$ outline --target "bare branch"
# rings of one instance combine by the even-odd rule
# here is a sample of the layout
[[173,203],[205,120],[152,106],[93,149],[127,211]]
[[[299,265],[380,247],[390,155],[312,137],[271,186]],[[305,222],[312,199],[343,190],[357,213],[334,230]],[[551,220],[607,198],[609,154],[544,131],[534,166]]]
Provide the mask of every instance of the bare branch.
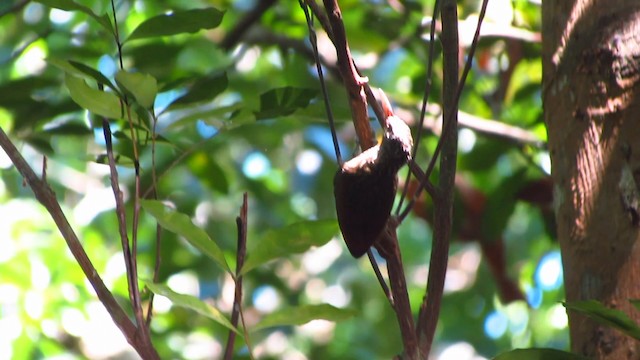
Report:
[[338,65],[345,87],[347,91],[353,120],[362,151],[374,146],[376,142],[373,137],[367,112],[367,99],[363,87],[369,80],[365,77],[361,77],[358,72],[354,64],[348,44],[345,30],[340,9],[336,0],[324,0],[325,9],[328,15],[338,59]]
[[[429,354],[431,349],[440,310],[447,267],[449,246],[452,222],[453,196],[456,166],[457,142],[457,123],[458,105],[461,94],[472,63],[487,5],[488,0],[483,0],[482,6],[475,34],[460,81],[458,81],[458,62],[457,9],[455,0],[445,0],[442,8],[443,30],[442,36],[444,55],[443,108],[444,130],[425,175],[427,179],[441,150],[443,154],[441,161],[438,197],[433,199],[437,209],[434,219],[434,236],[426,294],[419,312],[417,329],[420,340],[420,349],[425,354]],[[421,184],[409,205],[412,207],[422,188]],[[407,214],[410,207],[402,214]]]
[[[246,254],[247,230],[248,206],[248,196],[246,192],[243,195],[243,203],[240,210],[240,215],[236,218],[237,230],[237,243],[236,264],[235,287],[233,306],[231,317],[231,323],[236,329],[241,315],[242,301],[242,293],[243,289],[242,286],[243,278],[240,273],[243,266]],[[233,360],[235,337],[236,339],[236,332],[230,329],[225,349],[224,360]],[[248,343],[248,338],[245,334],[245,338]]]
[[2,128],[0,128],[0,145],[34,192],[36,198],[48,211],[66,242],[68,247],[95,291],[100,301],[105,307],[116,325],[122,332],[128,341],[144,359],[160,359],[153,347],[147,346],[137,335],[137,329],[102,280],[85,251],[80,241],[67,220],[59,204],[53,191],[46,182],[38,177],[15,147]]

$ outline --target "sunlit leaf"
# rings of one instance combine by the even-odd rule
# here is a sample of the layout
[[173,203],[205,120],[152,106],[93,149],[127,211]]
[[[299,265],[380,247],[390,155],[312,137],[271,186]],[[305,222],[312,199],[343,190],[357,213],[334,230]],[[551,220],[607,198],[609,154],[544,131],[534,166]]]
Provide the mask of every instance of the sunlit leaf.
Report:
[[527,349],[516,349],[501,354],[495,357],[494,360],[586,360],[587,358],[576,354],[555,349],[539,348],[531,348]]
[[167,286],[162,284],[154,283],[152,281],[144,280],[145,284],[153,293],[167,297],[174,305],[190,309],[215,321],[242,336],[243,336],[220,311],[211,305],[201,300],[194,296],[176,293]]
[[162,227],[181,236],[205,255],[213,260],[225,271],[232,273],[225,259],[222,251],[214,241],[209,237],[205,231],[195,225],[187,215],[178,212],[166,206],[161,201],[147,200],[142,200],[141,204],[144,209],[155,218]]
[[312,89],[298,88],[289,86],[270,90],[260,95],[260,109],[255,114],[257,120],[279,117],[289,115],[291,114],[300,108],[305,108],[316,95],[317,91]]
[[336,322],[348,319],[355,315],[355,311],[348,309],[341,309],[328,304],[321,304],[319,305],[306,305],[290,308],[285,308],[265,316],[252,330],[256,330],[275,326],[294,325],[302,325],[310,321],[320,319]]
[[562,304],[568,309],[580,312],[586,315],[599,323],[613,327],[634,338],[640,341],[640,327],[625,313],[619,310],[608,308],[600,302],[593,300],[586,301],[568,302]]
[[83,5],[77,3],[71,0],[35,0],[44,5],[62,10],[69,11],[79,11],[84,13],[88,15],[98,22],[102,26],[112,34],[113,34],[113,30],[108,14],[98,15],[94,13],[91,9]]
[[251,244],[247,252],[247,259],[242,269],[242,274],[246,273],[252,269],[274,259],[304,252],[314,246],[321,246],[327,243],[331,238],[337,234],[338,230],[337,222],[334,220],[319,220],[317,221],[304,221],[289,225],[279,229],[267,231],[261,238]]
[[152,108],[158,89],[157,82],[155,78],[147,74],[134,73],[123,71],[119,71],[115,77],[117,83],[131,94],[141,106],[147,109]]
[[81,107],[97,115],[103,116],[108,118],[115,119],[121,118],[123,114],[121,104],[119,99],[116,95],[89,87],[84,80],[75,76],[66,73],[65,80],[65,84],[69,91],[71,98]]
[[140,24],[130,35],[126,41],[138,39],[162,36],[169,36],[184,33],[194,33],[203,29],[211,29],[217,27],[221,22],[224,12],[214,8],[204,8],[202,9],[195,9],[183,11],[175,11],[169,14],[165,14],[153,17]]

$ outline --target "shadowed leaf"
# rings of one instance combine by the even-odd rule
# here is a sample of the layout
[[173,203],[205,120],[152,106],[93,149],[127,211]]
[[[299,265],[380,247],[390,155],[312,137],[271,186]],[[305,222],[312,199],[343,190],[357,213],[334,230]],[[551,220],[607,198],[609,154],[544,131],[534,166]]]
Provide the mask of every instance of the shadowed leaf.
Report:
[[205,8],[203,9],[195,9],[184,11],[178,11],[153,17],[140,24],[130,35],[126,41],[138,39],[162,36],[169,36],[184,33],[194,33],[203,29],[211,29],[217,27],[221,22],[224,12],[214,8]]
[[289,115],[296,111],[297,109],[307,107],[312,99],[316,96],[316,90],[311,89],[297,88],[289,86],[280,88],[272,89],[260,95],[260,109],[254,114],[257,120],[279,117]]
[[69,11],[79,11],[84,13],[88,15],[94,19],[104,28],[113,34],[113,30],[108,14],[100,15],[95,14],[90,8],[70,0],[38,0],[36,1],[46,6],[62,10]]

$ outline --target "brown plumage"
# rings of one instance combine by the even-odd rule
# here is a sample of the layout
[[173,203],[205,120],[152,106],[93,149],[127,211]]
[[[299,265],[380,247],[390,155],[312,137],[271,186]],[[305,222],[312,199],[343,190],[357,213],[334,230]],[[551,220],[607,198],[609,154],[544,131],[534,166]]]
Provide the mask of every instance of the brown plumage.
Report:
[[334,177],[334,192],[338,222],[349,251],[356,258],[362,256],[374,243],[384,230],[392,208],[397,187],[397,172],[411,157],[412,139],[409,127],[399,118],[394,116],[389,106],[383,106],[387,113],[386,126],[382,143],[371,148],[343,164]]

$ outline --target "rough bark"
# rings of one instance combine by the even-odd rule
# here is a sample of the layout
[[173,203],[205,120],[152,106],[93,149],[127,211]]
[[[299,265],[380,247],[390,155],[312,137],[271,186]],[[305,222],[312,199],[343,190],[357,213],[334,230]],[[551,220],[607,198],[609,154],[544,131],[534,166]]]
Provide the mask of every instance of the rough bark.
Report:
[[[566,0],[568,1],[543,1],[543,97],[554,183],[554,198],[559,240],[563,258],[566,299],[572,301],[595,299],[609,307],[621,310],[640,323],[640,313],[629,304],[628,299],[640,299],[640,205],[638,185],[640,180],[640,3],[636,0]],[[572,350],[595,359],[640,359],[640,343],[611,328],[599,325],[579,314],[568,312]]]

